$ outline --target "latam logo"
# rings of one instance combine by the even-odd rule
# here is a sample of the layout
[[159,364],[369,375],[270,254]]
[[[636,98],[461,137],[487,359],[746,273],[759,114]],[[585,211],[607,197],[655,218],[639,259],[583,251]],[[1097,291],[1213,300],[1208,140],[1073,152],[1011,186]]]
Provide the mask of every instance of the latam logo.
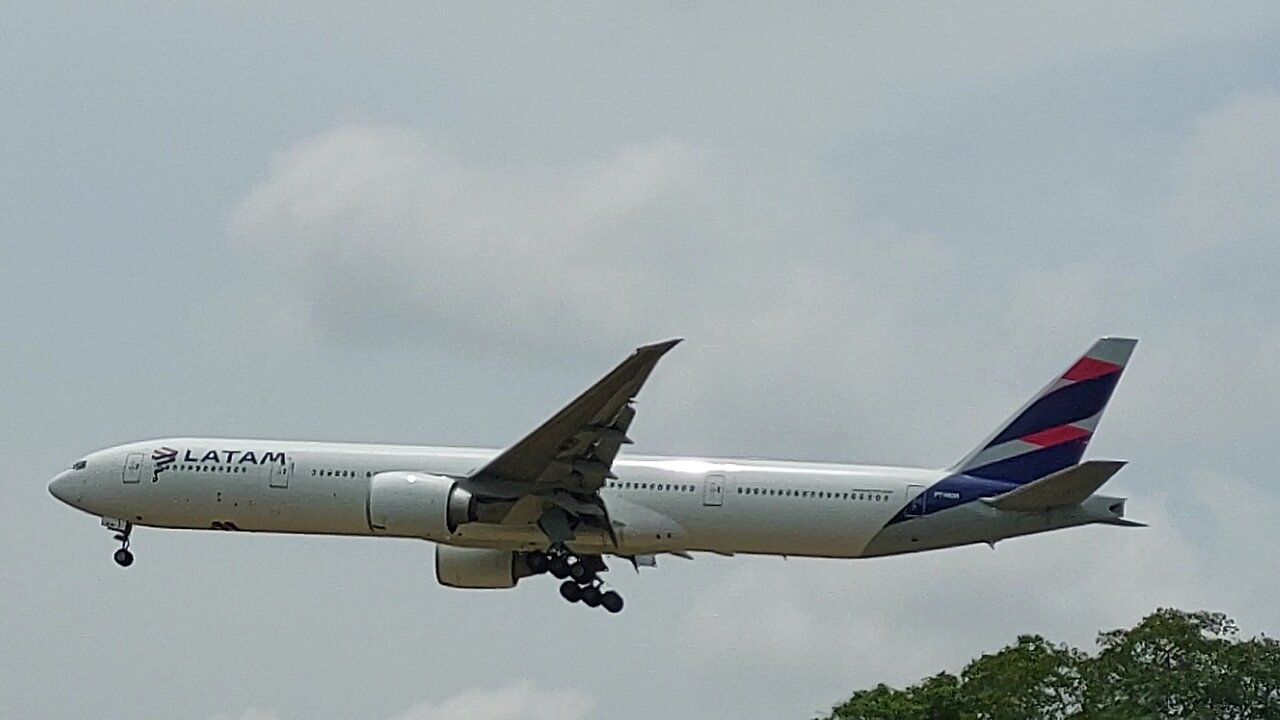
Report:
[[153,482],[158,481],[159,475],[170,468],[177,459],[178,450],[167,447],[162,447],[153,451],[151,458],[153,461]]
[[[190,464],[265,465],[287,465],[285,452],[262,452],[235,450],[213,450],[205,451],[186,449],[182,455],[181,462]],[[179,450],[165,446],[153,450],[151,457],[153,464],[153,482],[158,480],[160,474],[168,470],[178,461]]]
[[229,450],[208,450],[198,457],[188,448],[183,454],[182,463],[206,463],[242,465],[246,464],[263,465],[276,464],[283,465],[287,464],[285,452],[263,452],[259,454],[253,451]]

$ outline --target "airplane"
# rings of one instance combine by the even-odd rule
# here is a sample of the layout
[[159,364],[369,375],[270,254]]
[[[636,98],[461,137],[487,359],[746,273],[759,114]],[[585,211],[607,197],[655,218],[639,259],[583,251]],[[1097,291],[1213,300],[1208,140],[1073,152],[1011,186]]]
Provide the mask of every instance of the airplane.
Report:
[[842,558],[879,557],[981,543],[1090,524],[1142,527],[1124,516],[1126,499],[1095,494],[1125,462],[1081,459],[1138,341],[1105,336],[955,465],[944,470],[750,459],[619,455],[636,414],[635,398],[659,361],[680,339],[643,346],[548,420],[506,450],[208,438],[167,438],[119,445],[84,456],[50,481],[49,491],[56,499],[100,518],[120,544],[113,560],[124,568],[134,563],[130,542],[133,527],[415,538],[435,542],[436,581],[454,589],[504,589],[544,572],[562,581],[559,590],[564,599],[616,613],[623,609],[622,595],[605,585],[606,557],[629,561],[638,571],[664,554],[689,558],[694,552]]

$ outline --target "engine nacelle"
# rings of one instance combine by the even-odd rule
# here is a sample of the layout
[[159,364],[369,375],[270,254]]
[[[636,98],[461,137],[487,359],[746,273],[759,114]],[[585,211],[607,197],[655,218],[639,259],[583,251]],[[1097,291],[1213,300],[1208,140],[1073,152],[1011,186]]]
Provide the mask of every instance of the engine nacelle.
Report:
[[443,586],[467,589],[504,589],[514,587],[519,579],[530,574],[524,561],[523,554],[505,550],[436,545],[436,579]]
[[380,534],[436,540],[448,539],[460,525],[475,520],[473,509],[475,504],[472,494],[450,478],[422,473],[398,471],[380,473],[371,478],[367,506],[368,523],[371,531]]

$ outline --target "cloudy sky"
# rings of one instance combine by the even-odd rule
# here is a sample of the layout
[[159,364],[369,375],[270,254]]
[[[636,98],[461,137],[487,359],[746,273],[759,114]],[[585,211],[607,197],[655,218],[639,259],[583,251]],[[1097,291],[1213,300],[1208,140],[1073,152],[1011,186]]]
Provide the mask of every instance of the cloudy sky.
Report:
[[[0,718],[369,720],[812,717],[860,686],[913,680],[1035,631],[1080,644],[1164,605],[1227,611],[1252,632],[1280,633],[1275,435],[1280,395],[1280,19],[1275,3],[1002,5],[673,3],[382,5],[376,10],[315,3],[132,6],[3,3],[0,18],[0,489],[5,508],[0,559]],[[515,440],[640,343],[683,335],[646,387],[633,431],[641,451],[943,466],[956,459],[1095,338],[1109,332],[1142,338],[1090,455],[1133,461],[1110,486],[1151,529],[1085,528],[985,547],[869,561],[697,558],[614,575],[629,604],[617,618],[564,603],[545,578],[508,592],[468,593],[435,586],[430,546],[408,541],[137,531],[133,568],[116,568],[109,533],[46,494],[47,479],[86,451],[140,438],[184,434],[502,446]]]

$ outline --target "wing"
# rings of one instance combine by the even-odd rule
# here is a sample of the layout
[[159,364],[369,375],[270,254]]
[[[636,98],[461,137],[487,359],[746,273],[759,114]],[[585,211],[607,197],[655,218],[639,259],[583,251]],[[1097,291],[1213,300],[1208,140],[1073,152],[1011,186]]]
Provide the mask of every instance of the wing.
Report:
[[575,538],[579,529],[596,528],[602,531],[617,545],[617,535],[598,490],[613,476],[611,468],[621,446],[631,442],[626,433],[636,413],[632,402],[661,357],[681,341],[675,339],[642,347],[535,430],[468,477],[469,483],[478,490],[514,500],[502,516],[502,525],[537,524],[556,548]]
[[528,435],[471,475],[474,483],[532,483],[576,493],[595,493],[612,475],[611,466],[621,446],[631,442],[626,433],[635,415],[633,401],[660,358],[681,340],[675,339],[641,347],[601,379]]

